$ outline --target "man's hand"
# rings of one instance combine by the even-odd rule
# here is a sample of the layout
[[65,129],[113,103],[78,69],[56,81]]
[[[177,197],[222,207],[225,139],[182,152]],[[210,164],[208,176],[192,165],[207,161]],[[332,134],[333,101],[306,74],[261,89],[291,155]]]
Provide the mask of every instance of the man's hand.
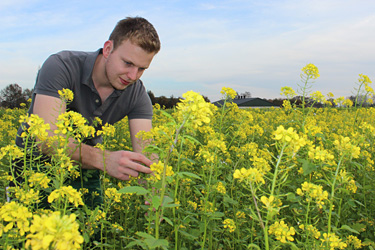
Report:
[[115,152],[110,152],[105,156],[106,158],[105,163],[106,161],[105,171],[111,176],[121,180],[129,180],[131,176],[138,177],[139,173],[140,172],[148,174],[152,173],[149,167],[153,162],[142,154],[129,151],[113,151]]

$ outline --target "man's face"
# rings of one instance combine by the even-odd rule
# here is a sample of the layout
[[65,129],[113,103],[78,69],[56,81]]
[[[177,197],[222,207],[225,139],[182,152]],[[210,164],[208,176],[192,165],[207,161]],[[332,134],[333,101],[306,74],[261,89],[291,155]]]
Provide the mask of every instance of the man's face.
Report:
[[106,59],[105,72],[108,79],[113,88],[120,90],[124,89],[128,86],[132,84],[141,77],[143,73],[149,66],[155,54],[156,53],[148,53],[138,46],[134,44],[127,40],[121,43],[114,51],[113,48],[113,41],[108,41],[104,44],[103,51],[103,55]]

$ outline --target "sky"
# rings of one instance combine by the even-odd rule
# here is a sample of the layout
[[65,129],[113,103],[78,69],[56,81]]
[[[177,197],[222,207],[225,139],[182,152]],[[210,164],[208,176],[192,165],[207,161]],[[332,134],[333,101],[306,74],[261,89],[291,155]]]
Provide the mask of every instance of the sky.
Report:
[[253,97],[272,99],[281,98],[280,89],[286,85],[297,91],[301,82],[301,70],[305,65],[312,63],[319,68],[320,77],[311,84],[311,91],[319,91],[325,95],[331,92],[336,97],[354,95],[358,82],[359,74],[365,74],[375,83],[375,0],[187,0],[142,0],[132,1],[66,0],[62,1],[46,0],[1,0],[0,8],[0,90],[15,82],[23,88],[33,88],[38,70],[49,55],[64,50],[94,51],[102,47],[118,20],[131,16],[141,16],[150,21],[158,32],[162,45],[161,51],[155,56],[150,66],[141,77],[147,89],[152,91],[155,96],[178,97],[190,90],[197,92],[213,101],[221,100],[220,90],[224,87],[230,87],[239,93],[250,92]]

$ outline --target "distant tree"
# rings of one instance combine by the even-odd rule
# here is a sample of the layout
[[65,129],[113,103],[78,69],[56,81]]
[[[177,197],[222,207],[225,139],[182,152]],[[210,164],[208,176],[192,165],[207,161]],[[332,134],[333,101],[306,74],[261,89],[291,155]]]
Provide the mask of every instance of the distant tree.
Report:
[[170,109],[176,106],[180,99],[181,98],[176,98],[172,95],[168,100],[168,102],[166,106],[167,109]]
[[252,96],[252,94],[248,91],[243,92],[245,93],[241,93],[241,97],[242,96],[245,98],[251,98]]
[[269,99],[268,101],[272,102],[274,104],[280,106],[282,106],[283,102],[285,99],[281,98],[277,98],[273,99]]
[[149,96],[151,100],[153,106],[156,102],[156,99],[152,91],[150,90],[148,91],[147,92],[147,93]]
[[164,96],[159,96],[161,97],[156,98],[156,103],[157,103],[162,107],[166,108],[168,104],[168,98]]
[[202,94],[202,98],[203,97],[205,101],[210,103],[211,102],[209,98],[207,96],[203,96]]
[[362,105],[362,107],[372,106],[368,103],[369,98],[370,99],[372,98],[366,95],[359,95],[357,96],[351,96],[346,98],[349,99],[353,102],[353,106],[357,106],[358,107]]
[[8,108],[16,108],[20,107],[21,103],[27,103],[27,99],[31,98],[32,92],[32,90],[26,89],[23,91],[21,87],[17,84],[15,83],[9,85],[2,90],[0,92],[0,101],[1,107]]

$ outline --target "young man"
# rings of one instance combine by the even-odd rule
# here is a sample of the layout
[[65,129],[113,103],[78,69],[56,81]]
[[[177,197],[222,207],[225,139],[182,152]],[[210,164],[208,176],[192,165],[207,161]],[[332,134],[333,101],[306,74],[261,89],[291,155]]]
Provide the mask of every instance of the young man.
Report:
[[[142,148],[135,136],[140,130],[149,131],[152,126],[152,104],[140,78],[160,49],[160,43],[158,35],[152,24],[143,18],[127,18],[119,21],[102,48],[95,52],[62,51],[49,57],[43,65],[38,74],[29,113],[36,114],[51,125],[50,136],[56,127],[54,124],[59,114],[68,110],[80,113],[91,123],[97,117],[101,119],[103,124],[108,123],[113,124],[128,115],[130,133],[134,152],[126,151],[106,151],[105,156],[105,165],[103,161],[103,153],[100,149],[93,147],[96,143],[100,141],[100,137],[85,141],[80,150],[75,150],[71,155],[72,159],[81,162],[83,169],[91,169],[98,170],[87,185],[96,187],[99,182],[99,171],[105,170],[111,176],[121,180],[128,180],[130,176],[138,177],[139,172],[151,173],[149,167],[152,161],[141,154]],[[60,100],[58,90],[69,89],[74,93],[74,100],[67,106]],[[17,137],[16,142],[18,146],[23,146],[22,138]],[[70,148],[76,149],[77,145],[71,142]],[[19,136],[22,132],[22,125],[18,132]],[[42,147],[42,151],[47,154],[47,150]]]

